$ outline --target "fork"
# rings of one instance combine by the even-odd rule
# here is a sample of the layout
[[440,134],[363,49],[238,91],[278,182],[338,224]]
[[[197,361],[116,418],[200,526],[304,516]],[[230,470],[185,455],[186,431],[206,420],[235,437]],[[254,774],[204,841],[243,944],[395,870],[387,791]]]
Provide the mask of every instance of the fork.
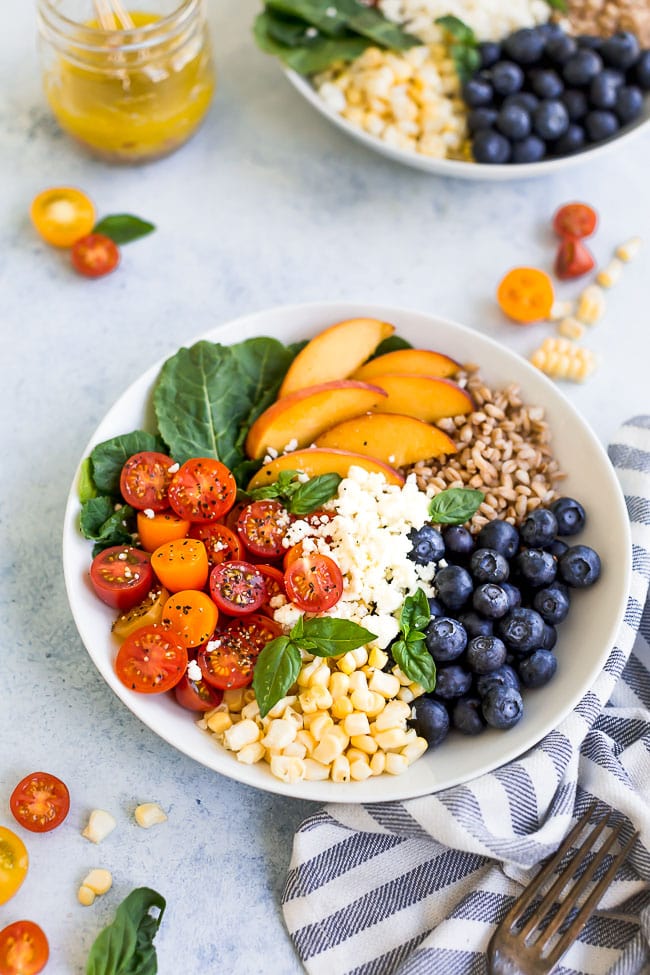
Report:
[[[546,884],[572,847],[574,842],[588,825],[597,806],[595,801],[577,822],[556,852],[510,908],[492,937],[488,946],[487,955],[490,975],[549,975],[577,938],[582,929],[595,910],[605,890],[626,858],[638,835],[634,833],[614,858],[604,874],[596,883],[564,931],[559,930],[575,908],[621,833],[623,822],[614,828],[583,872],[575,881],[560,902],[560,896],[590,854],[609,823],[609,815],[600,819],[577,848],[569,862],[559,874],[532,913],[528,916],[529,909],[542,894]],[[559,903],[559,907],[546,923],[552,908]]]

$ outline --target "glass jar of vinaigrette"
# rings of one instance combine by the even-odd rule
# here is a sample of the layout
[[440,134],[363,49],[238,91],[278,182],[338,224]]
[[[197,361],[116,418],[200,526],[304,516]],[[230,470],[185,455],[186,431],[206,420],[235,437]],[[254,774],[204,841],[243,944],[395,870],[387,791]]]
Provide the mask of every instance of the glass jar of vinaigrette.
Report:
[[37,0],[40,44],[47,101],[62,128],[88,150],[108,162],[141,163],[160,158],[174,151],[189,139],[204,119],[214,92],[215,78],[203,0],[137,0],[128,12],[118,0]]

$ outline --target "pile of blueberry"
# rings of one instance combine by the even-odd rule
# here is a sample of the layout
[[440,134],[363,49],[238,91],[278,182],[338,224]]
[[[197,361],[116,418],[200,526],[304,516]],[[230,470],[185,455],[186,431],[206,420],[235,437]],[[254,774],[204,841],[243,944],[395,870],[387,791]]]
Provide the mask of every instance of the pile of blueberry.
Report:
[[438,596],[430,599],[431,619],[426,631],[427,647],[437,665],[436,690],[415,700],[412,726],[433,746],[438,745],[453,727],[465,735],[476,735],[488,726],[506,730],[518,722],[523,712],[522,689],[544,687],[556,673],[557,659],[553,651],[557,638],[557,626],[568,616],[572,591],[591,586],[600,577],[601,561],[594,549],[582,544],[569,545],[564,539],[580,533],[587,517],[580,502],[563,496],[547,507],[533,510],[518,527],[499,519],[490,521],[474,536],[463,526],[447,526],[440,532],[431,525],[412,531],[411,559],[420,564],[447,562],[437,570],[434,581]]
[[641,50],[637,39],[632,32],[619,32],[606,39],[592,35],[570,36],[554,23],[538,27],[520,29],[499,43],[487,42],[480,44],[481,67],[463,86],[463,97],[469,109],[468,120],[474,158],[478,163],[491,164],[538,162],[545,158],[565,156],[614,136],[622,127],[638,118],[643,110],[644,92],[650,91],[650,50]]

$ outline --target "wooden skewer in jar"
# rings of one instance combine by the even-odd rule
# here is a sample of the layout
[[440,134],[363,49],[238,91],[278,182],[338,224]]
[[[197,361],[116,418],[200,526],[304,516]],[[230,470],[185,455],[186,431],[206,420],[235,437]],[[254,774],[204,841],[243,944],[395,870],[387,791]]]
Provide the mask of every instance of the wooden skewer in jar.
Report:
[[105,30],[131,30],[135,27],[133,20],[128,12],[123,5],[122,0],[93,0],[96,15],[101,27]]

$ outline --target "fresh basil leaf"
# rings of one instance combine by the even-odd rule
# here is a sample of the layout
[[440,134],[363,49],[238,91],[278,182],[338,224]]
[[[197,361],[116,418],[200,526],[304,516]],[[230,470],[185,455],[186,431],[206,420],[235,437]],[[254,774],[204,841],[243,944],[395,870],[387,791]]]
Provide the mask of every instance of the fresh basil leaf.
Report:
[[484,495],[481,491],[465,488],[450,488],[441,492],[433,498],[429,506],[429,513],[434,524],[462,524],[471,518],[476,512],[484,499]]
[[376,348],[373,354],[370,358],[373,359],[393,351],[413,348],[412,344],[405,339],[397,335],[391,335],[380,343]]
[[250,495],[253,500],[262,500],[278,498],[289,498],[300,488],[300,481],[297,480],[298,476],[298,471],[290,470],[284,470],[279,472],[277,481],[273,483],[256,488],[251,491]]
[[103,234],[111,239],[118,245],[126,244],[149,234],[155,230],[155,225],[130,214],[116,214],[105,217],[94,226],[93,233]]
[[569,9],[568,5],[567,0],[545,0],[552,9],[557,10],[563,13],[568,13]]
[[479,51],[474,47],[468,46],[461,44],[452,44],[450,47],[450,53],[461,82],[466,82],[474,75],[481,65],[481,57]]
[[113,546],[133,543],[133,534],[136,528],[134,509],[127,505],[121,505],[116,511],[115,500],[104,495],[90,499],[82,505],[80,516],[80,528],[84,537],[94,540],[93,557],[106,548]]
[[78,492],[79,500],[83,503],[97,496],[98,492],[92,476],[92,464],[89,456],[82,461],[78,482]]
[[303,629],[302,638],[309,641],[311,645],[310,652],[317,656],[324,657],[337,656],[362,646],[375,639],[376,635],[352,621],[338,619],[330,617],[315,617],[303,621]]
[[456,39],[464,44],[476,45],[477,41],[473,29],[458,17],[453,15],[447,15],[436,18],[435,22],[445,29]]
[[336,495],[342,479],[336,472],[316,476],[303,483],[299,483],[289,500],[288,508],[291,513],[297,515],[306,515],[316,510]]
[[290,632],[290,637],[292,641],[302,643],[302,639],[304,634],[304,617],[300,616],[292,628]]
[[117,909],[114,920],[100,932],[91,948],[86,966],[86,975],[154,975],[158,971],[156,953],[153,941],[161,923],[167,902],[160,894],[150,888],[142,887],[134,890],[124,899]]
[[351,62],[361,55],[372,43],[367,38],[350,34],[339,38],[323,37],[304,47],[290,47],[280,43],[271,36],[268,25],[268,14],[264,12],[258,15],[254,23],[253,34],[258,47],[266,53],[276,56],[288,67],[302,75],[308,76],[322,72],[336,62]]
[[99,493],[118,497],[120,493],[120,474],[126,460],[134,454],[143,451],[153,451],[167,453],[167,447],[160,437],[142,430],[137,430],[131,433],[114,437],[95,446],[90,455],[92,478]]
[[396,662],[405,675],[422,686],[426,692],[434,691],[436,680],[436,668],[434,660],[427,649],[424,639],[414,641],[398,640],[391,644],[391,653]]
[[425,628],[428,624],[430,620],[430,609],[427,597],[422,589],[418,588],[414,594],[405,598],[400,615],[400,628],[406,637],[412,629],[418,631]]
[[297,678],[300,671],[302,661],[299,647],[288,636],[281,636],[272,640],[264,646],[255,663],[253,682],[253,687],[262,718],[285,695]]

